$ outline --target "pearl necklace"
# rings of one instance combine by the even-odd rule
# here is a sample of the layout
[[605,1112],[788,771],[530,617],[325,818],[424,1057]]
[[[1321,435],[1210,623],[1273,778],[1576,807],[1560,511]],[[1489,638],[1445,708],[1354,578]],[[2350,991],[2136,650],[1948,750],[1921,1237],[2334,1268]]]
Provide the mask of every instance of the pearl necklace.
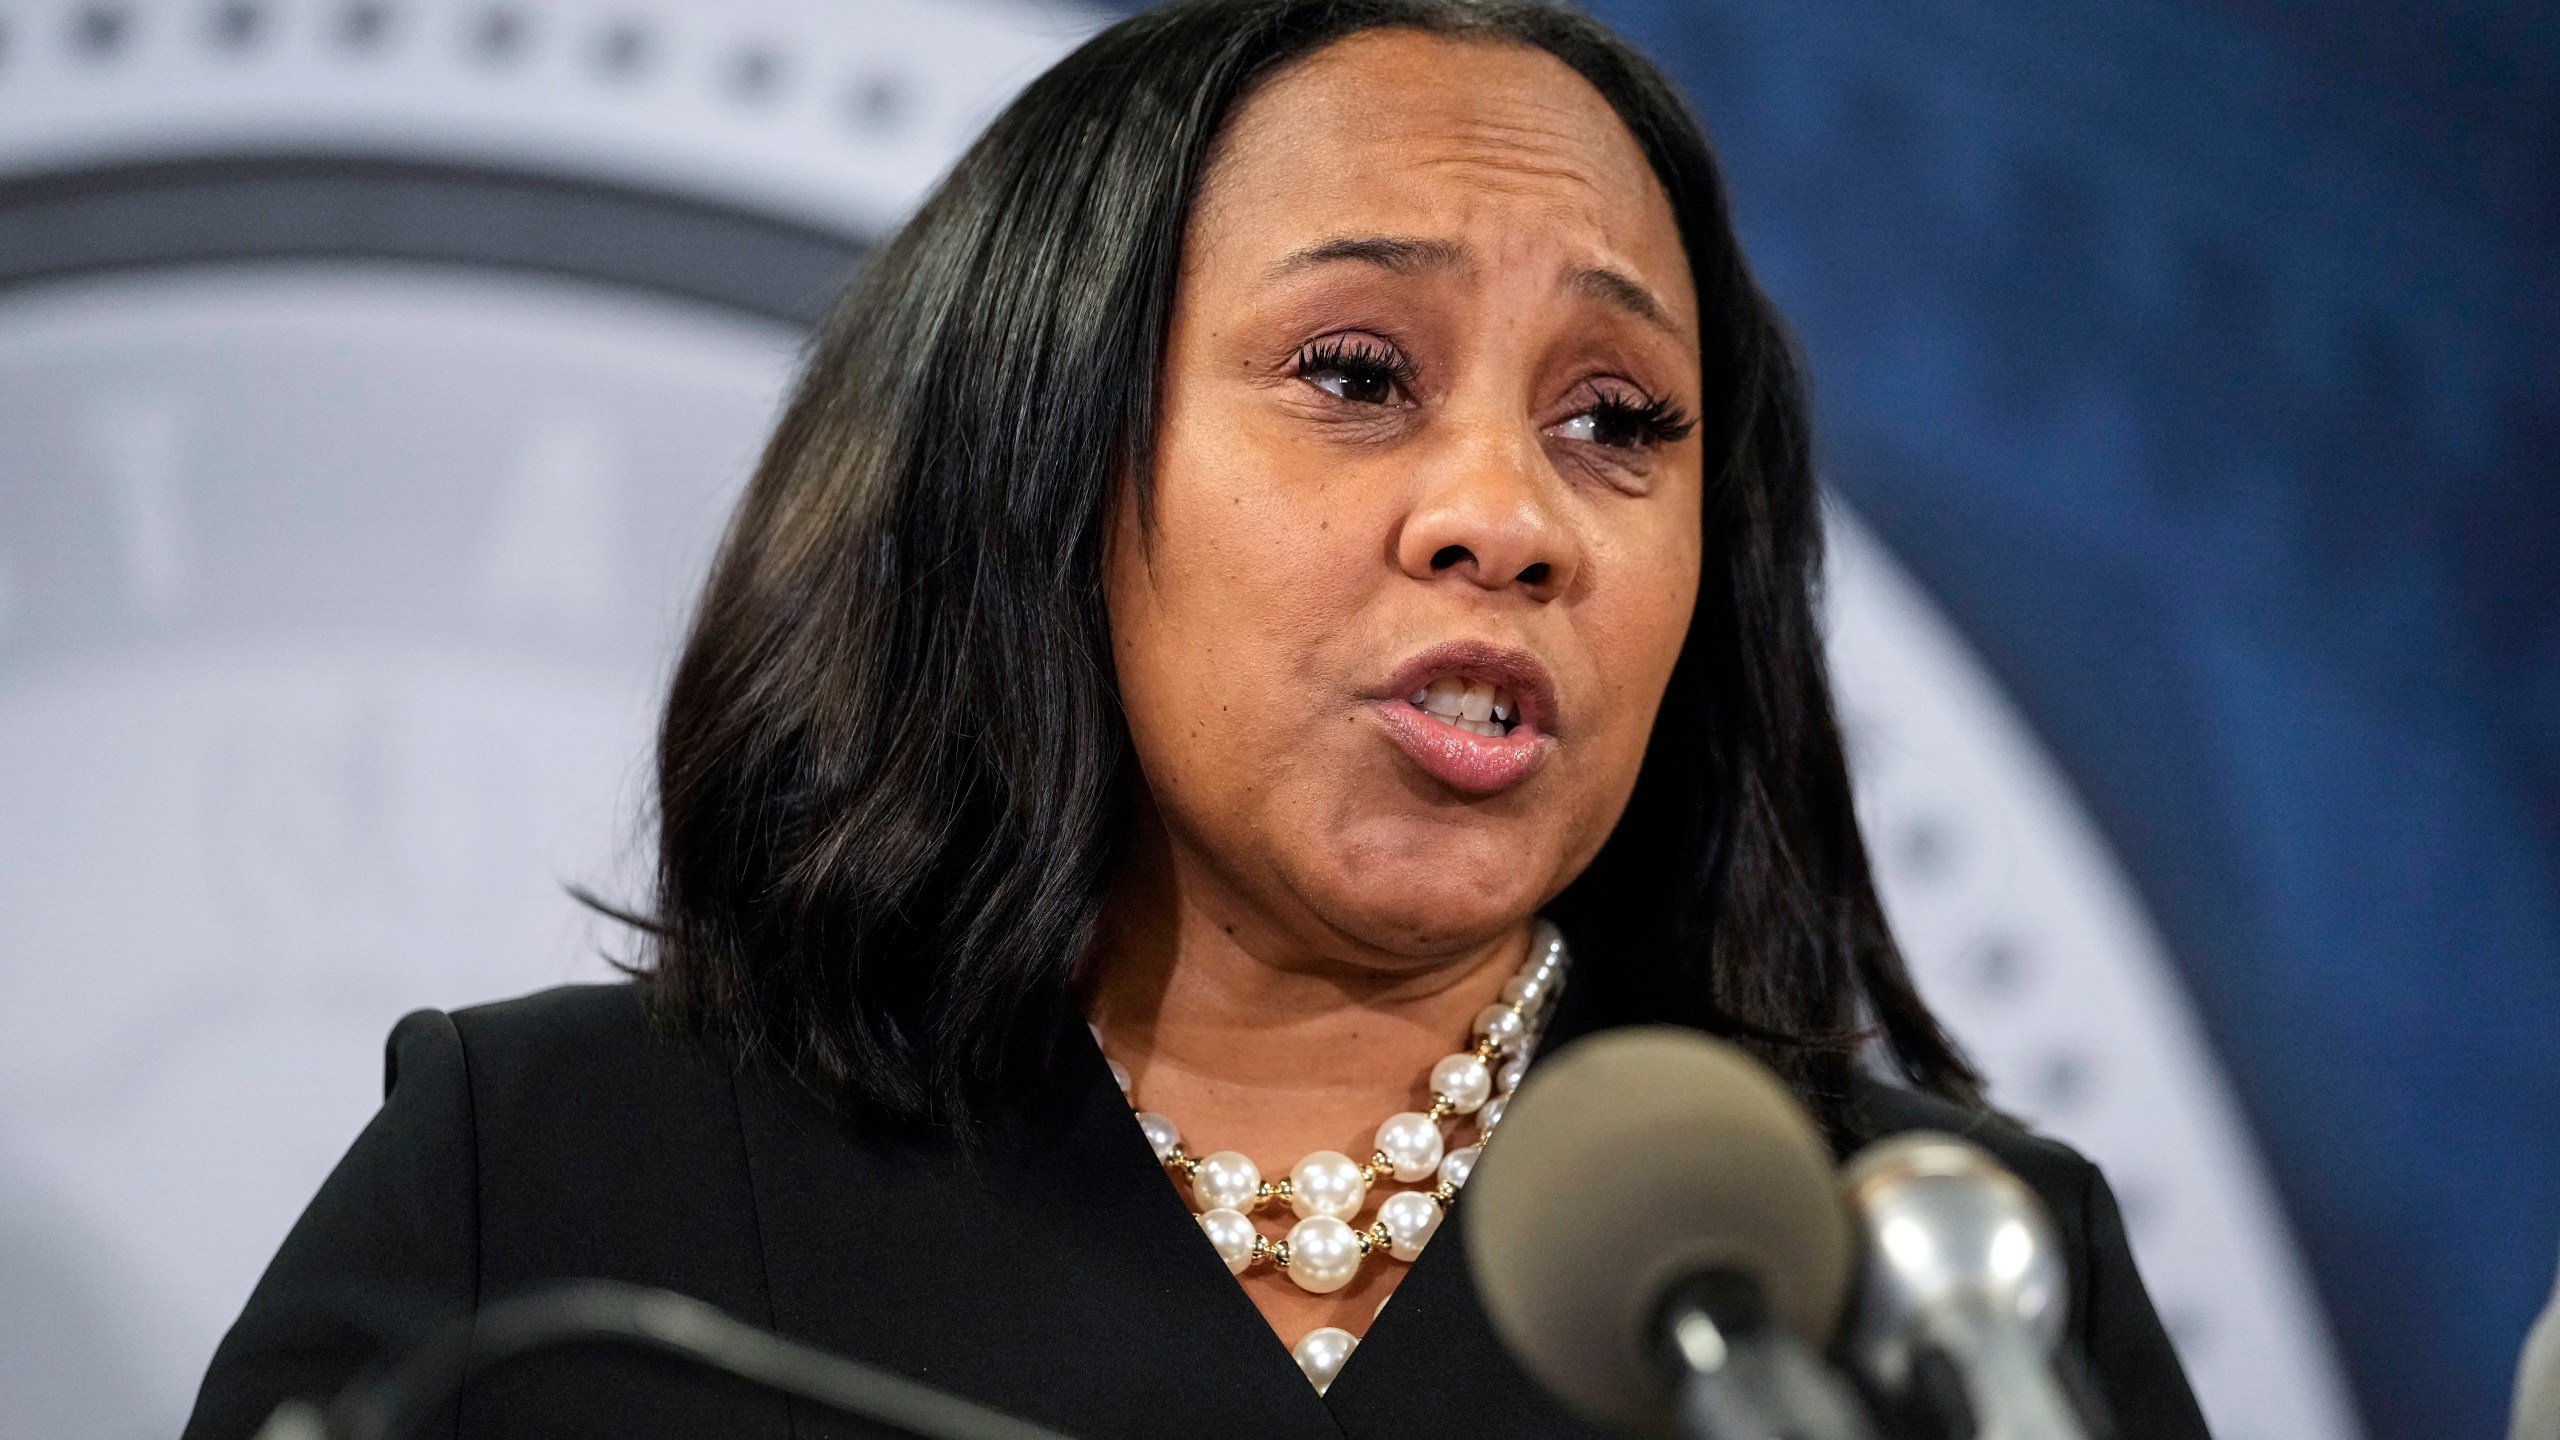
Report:
[[[1366,1163],[1327,1149],[1306,1154],[1281,1181],[1265,1181],[1251,1158],[1233,1150],[1192,1157],[1171,1118],[1142,1110],[1136,1118],[1161,1164],[1190,1188],[1200,1227],[1232,1275],[1267,1262],[1311,1294],[1337,1291],[1353,1281],[1363,1260],[1378,1253],[1409,1264],[1435,1233],[1525,1072],[1569,963],[1562,935],[1544,919],[1537,922],[1524,964],[1503,987],[1500,999],[1475,1015],[1471,1048],[1444,1057],[1429,1070],[1430,1103],[1425,1111],[1392,1114],[1379,1127]],[[1321,1327],[1293,1346],[1293,1355],[1321,1394],[1357,1340],[1336,1327]],[[1298,1218],[1284,1239],[1274,1243],[1251,1219],[1252,1211],[1285,1202]],[[1404,1184],[1437,1183],[1388,1195],[1365,1231],[1348,1223],[1364,1208],[1370,1189],[1389,1177]],[[1453,1116],[1472,1116],[1478,1133],[1473,1144],[1448,1150],[1441,1126]],[[1110,1061],[1112,1076],[1134,1105],[1129,1074],[1117,1061]]]

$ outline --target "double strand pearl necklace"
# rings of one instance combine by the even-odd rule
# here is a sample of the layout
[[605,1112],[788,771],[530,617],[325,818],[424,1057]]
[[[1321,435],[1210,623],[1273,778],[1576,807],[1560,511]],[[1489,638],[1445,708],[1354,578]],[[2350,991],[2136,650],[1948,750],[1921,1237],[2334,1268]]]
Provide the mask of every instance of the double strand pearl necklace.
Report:
[[[1560,991],[1569,963],[1563,937],[1542,918],[1534,928],[1527,959],[1501,990],[1501,998],[1475,1015],[1470,1048],[1441,1058],[1429,1071],[1430,1104],[1425,1111],[1392,1114],[1379,1126],[1366,1163],[1327,1149],[1301,1157],[1285,1179],[1265,1181],[1251,1158],[1232,1150],[1193,1157],[1173,1120],[1161,1114],[1139,1110],[1136,1118],[1161,1164],[1190,1189],[1201,1229],[1232,1275],[1267,1262],[1310,1293],[1331,1293],[1351,1283],[1364,1260],[1376,1253],[1411,1263],[1439,1227],[1529,1064],[1553,998]],[[1356,1338],[1335,1327],[1322,1327],[1301,1340],[1292,1353],[1321,1394],[1346,1358]],[[1275,1243],[1250,1218],[1254,1209],[1285,1202],[1298,1218],[1285,1237]],[[1370,1189],[1386,1179],[1420,1187],[1387,1195],[1366,1230],[1348,1223],[1364,1208]],[[1469,1115],[1477,1128],[1473,1144],[1447,1149],[1442,1124]],[[1109,1068],[1126,1097],[1132,1085],[1126,1069],[1113,1060]]]

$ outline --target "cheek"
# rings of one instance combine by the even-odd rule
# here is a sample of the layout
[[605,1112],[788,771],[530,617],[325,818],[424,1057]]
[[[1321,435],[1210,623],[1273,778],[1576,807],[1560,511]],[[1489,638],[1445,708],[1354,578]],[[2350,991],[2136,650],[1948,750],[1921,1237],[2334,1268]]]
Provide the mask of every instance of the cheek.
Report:
[[[1170,426],[1160,454],[1150,550],[1140,550],[1134,518],[1117,524],[1106,584],[1123,698],[1146,768],[1161,780],[1202,770],[1196,761],[1248,744],[1267,757],[1310,723],[1343,681],[1327,662],[1376,582],[1378,546],[1366,535],[1375,518],[1357,514],[1341,486],[1237,426],[1201,425],[1215,439],[1190,444],[1182,426]],[[1217,768],[1241,784],[1238,766]]]
[[1695,606],[1701,566],[1699,519],[1694,507],[1676,507],[1659,523],[1611,537],[1609,563],[1594,568],[1603,578],[1584,606],[1586,635],[1612,717],[1607,760],[1611,782],[1631,787],[1651,734],[1655,713],[1686,639]]

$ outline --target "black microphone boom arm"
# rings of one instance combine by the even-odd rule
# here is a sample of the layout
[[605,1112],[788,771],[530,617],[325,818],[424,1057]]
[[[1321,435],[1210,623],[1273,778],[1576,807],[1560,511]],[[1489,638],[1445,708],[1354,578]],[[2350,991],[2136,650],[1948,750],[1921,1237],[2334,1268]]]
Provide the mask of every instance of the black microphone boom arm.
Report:
[[647,1349],[928,1440],[1068,1440],[1063,1435],[894,1373],[789,1340],[745,1324],[704,1302],[670,1291],[599,1280],[574,1281],[494,1304],[441,1328],[387,1371],[360,1377],[324,1408],[306,1401],[288,1401],[271,1416],[256,1440],[400,1440],[434,1402],[450,1395],[467,1375],[543,1350],[571,1344],[619,1345]]

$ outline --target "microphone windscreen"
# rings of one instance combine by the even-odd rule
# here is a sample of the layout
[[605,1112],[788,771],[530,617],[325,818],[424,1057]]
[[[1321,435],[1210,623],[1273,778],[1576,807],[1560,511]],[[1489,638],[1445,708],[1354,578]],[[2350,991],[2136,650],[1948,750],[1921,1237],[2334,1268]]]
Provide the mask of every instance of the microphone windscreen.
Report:
[[1669,1290],[1699,1273],[1731,1269],[1754,1280],[1774,1316],[1816,1353],[1827,1347],[1838,1324],[1852,1270],[1853,1235],[1830,1155],[1812,1122],[1774,1073],[1734,1046],[1685,1029],[1641,1026],[1575,1042],[1536,1067],[1511,1101],[1466,1186],[1465,1249],[1487,1313],[1514,1358],[1551,1392],[1595,1418],[1647,1434],[1669,1434],[1675,1410],[1671,1382],[1657,1356],[1655,1324]]

